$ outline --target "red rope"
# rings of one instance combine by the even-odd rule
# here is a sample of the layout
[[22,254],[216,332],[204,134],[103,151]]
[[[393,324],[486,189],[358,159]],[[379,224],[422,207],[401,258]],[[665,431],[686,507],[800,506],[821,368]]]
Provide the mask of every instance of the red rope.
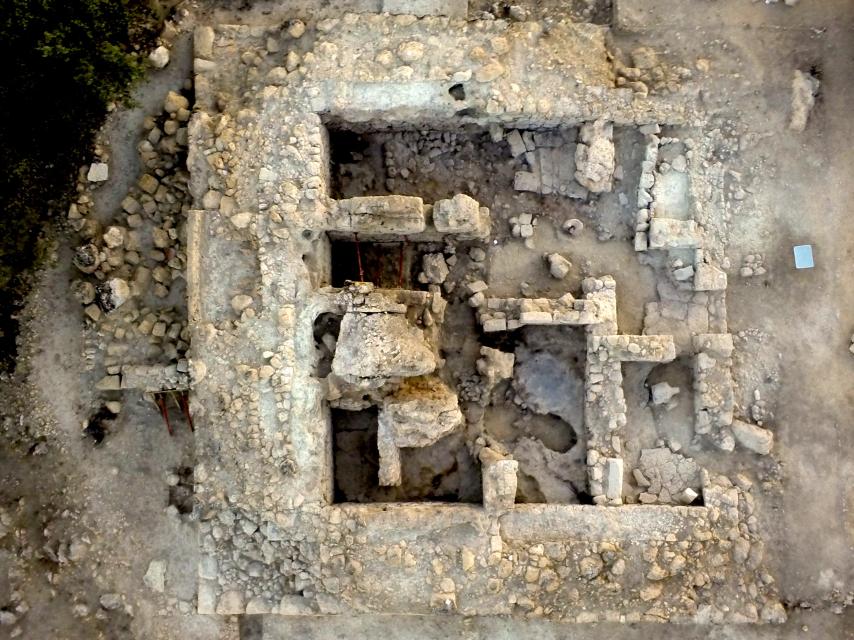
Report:
[[358,233],[354,233],[354,237],[356,246],[356,251],[359,275],[360,282],[364,282],[364,275],[361,257],[360,244],[359,245]]
[[168,410],[165,399],[162,393],[158,394],[154,394],[154,399],[155,403],[158,407],[160,409],[161,415],[165,422],[170,436],[174,435],[172,427],[170,423],[168,414]]
[[398,278],[398,288],[402,290],[403,284],[404,258],[404,249],[406,245],[407,241],[407,237],[405,235],[403,241],[400,245],[399,256],[399,261],[398,265],[399,269]]

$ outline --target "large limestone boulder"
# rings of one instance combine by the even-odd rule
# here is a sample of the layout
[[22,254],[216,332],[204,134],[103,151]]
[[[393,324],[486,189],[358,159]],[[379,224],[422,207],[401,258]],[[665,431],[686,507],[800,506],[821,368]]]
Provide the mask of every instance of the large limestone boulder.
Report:
[[436,367],[436,359],[421,330],[411,325],[403,314],[369,313],[348,312],[344,315],[332,364],[332,372],[346,380],[421,376],[433,372]]
[[379,414],[378,427],[378,446],[380,457],[380,476],[379,481],[381,485],[400,485],[400,463],[399,448],[413,448],[429,446],[460,427],[464,421],[456,393],[436,376],[409,379],[393,394],[385,398]]
[[490,229],[490,217],[488,208],[480,206],[478,202],[466,194],[457,194],[451,199],[435,201],[433,209],[433,222],[436,229],[439,233],[457,235],[461,239],[483,238],[489,235]]

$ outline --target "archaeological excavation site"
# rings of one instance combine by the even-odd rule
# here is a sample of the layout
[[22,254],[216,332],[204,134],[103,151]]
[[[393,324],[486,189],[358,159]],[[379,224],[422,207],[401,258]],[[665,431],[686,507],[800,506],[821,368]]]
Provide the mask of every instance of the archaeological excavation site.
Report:
[[126,100],[111,104],[56,220],[20,311],[15,367],[0,379],[5,407],[0,465],[0,637],[140,639],[429,638],[854,638],[854,279],[854,150],[849,143],[854,82],[854,6],[846,0],[575,0],[507,3],[472,0],[220,1],[171,2],[152,44],[138,52],[147,69]]

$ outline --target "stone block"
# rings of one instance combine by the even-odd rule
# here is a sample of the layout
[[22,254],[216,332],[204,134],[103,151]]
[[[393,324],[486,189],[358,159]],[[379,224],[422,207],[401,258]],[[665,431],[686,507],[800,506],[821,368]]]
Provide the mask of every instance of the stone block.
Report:
[[773,444],[773,433],[768,430],[752,424],[739,420],[733,420],[731,426],[735,441],[742,447],[761,455],[768,455],[771,451]]
[[485,207],[481,207],[479,203],[471,197],[464,194],[457,194],[452,199],[440,200],[435,203],[433,209],[433,223],[438,232],[446,234],[453,234],[465,238],[483,238],[489,235],[490,227],[490,221],[489,210]]
[[723,270],[713,265],[704,262],[700,262],[695,266],[694,285],[694,290],[699,291],[718,291],[725,290],[728,284],[727,275]]
[[433,16],[447,16],[452,18],[463,19],[467,18],[468,0],[382,0],[382,12],[398,15]]
[[621,500],[622,496],[623,476],[623,458],[607,458],[605,461],[604,487],[605,495],[609,500]]
[[652,218],[650,222],[649,235],[649,249],[691,249],[700,247],[703,242],[695,221],[691,220],[686,221],[669,218]]
[[520,314],[519,321],[524,325],[549,325],[554,324],[554,320],[552,314],[546,311],[525,311]]
[[483,467],[482,472],[483,494],[483,502],[485,510],[494,512],[508,510],[514,506],[517,489],[517,478],[518,464],[516,460],[505,459],[496,461]]
[[514,178],[514,189],[517,191],[532,192],[539,193],[541,188],[540,180],[538,175],[534,173],[526,171],[517,171]]
[[419,234],[425,230],[426,224],[423,202],[421,198],[409,196],[391,195],[389,196],[378,196],[358,197],[337,201],[333,216],[337,230],[359,233],[365,236],[378,235],[387,235],[398,236]]

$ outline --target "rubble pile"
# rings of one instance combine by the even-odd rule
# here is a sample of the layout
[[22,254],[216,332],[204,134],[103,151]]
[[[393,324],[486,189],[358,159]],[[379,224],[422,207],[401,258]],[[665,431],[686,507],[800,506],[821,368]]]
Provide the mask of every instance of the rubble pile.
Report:
[[[179,93],[169,92],[159,116],[145,118],[145,135],[138,147],[143,173],[121,202],[121,210],[107,223],[93,217],[93,184],[108,180],[108,163],[93,163],[78,187],[79,196],[69,209],[68,218],[84,242],[75,251],[72,262],[82,276],[71,283],[71,291],[84,308],[84,314],[95,330],[112,337],[103,345],[104,353],[89,365],[103,366],[106,375],[96,386],[102,391],[128,387],[122,383],[122,367],[139,363],[156,366],[149,375],[158,378],[158,366],[164,377],[161,388],[169,388],[170,379],[187,375],[189,339],[186,310],[180,302],[183,295],[187,257],[184,245],[184,222],[190,203],[188,184],[189,176],[184,165],[188,144],[189,100]],[[161,386],[152,380],[151,386],[158,390]]]

